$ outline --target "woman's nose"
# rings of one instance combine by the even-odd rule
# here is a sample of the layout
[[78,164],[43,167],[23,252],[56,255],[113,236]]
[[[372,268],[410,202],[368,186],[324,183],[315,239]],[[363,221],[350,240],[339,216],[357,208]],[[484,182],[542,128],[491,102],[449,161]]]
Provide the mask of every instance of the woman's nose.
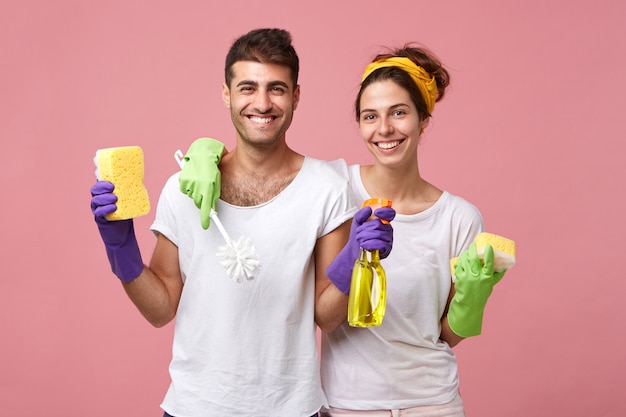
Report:
[[381,118],[380,121],[379,129],[379,133],[382,135],[387,135],[393,132],[393,126],[388,119],[384,118]]

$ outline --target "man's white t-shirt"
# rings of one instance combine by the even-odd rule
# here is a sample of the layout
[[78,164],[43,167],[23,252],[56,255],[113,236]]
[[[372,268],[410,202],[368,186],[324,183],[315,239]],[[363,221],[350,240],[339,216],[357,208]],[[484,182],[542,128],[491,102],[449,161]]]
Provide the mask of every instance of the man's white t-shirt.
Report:
[[315,268],[313,253],[317,240],[335,229],[354,215],[356,208],[348,182],[324,162],[306,156],[302,168],[290,185],[270,201],[254,207],[238,207],[219,200],[216,207],[221,222],[233,240],[245,235],[254,244],[260,260],[260,270],[253,280],[238,283],[229,277],[217,258],[218,249],[226,243],[216,226],[211,225],[207,231],[200,227],[200,212],[191,199],[179,190],[178,173],[167,181],[160,198],[152,230],[163,235],[178,246],[184,286],[176,317],[172,360],[170,366],[171,384],[162,405],[163,410],[176,417],[229,416],[308,417],[317,411],[325,402],[320,383],[314,308]]

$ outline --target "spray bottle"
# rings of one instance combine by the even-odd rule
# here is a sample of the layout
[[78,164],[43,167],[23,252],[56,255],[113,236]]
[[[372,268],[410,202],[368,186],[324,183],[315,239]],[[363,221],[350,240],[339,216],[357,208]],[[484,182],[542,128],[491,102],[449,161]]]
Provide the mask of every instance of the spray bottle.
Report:
[[[386,305],[386,274],[380,263],[379,250],[370,251],[360,248],[359,256],[355,262],[352,274],[348,305],[348,324],[354,327],[362,327],[381,326],[384,317]],[[370,206],[374,210],[381,207],[391,207],[391,200],[374,198],[365,201],[361,207]],[[374,213],[368,221],[375,218]]]

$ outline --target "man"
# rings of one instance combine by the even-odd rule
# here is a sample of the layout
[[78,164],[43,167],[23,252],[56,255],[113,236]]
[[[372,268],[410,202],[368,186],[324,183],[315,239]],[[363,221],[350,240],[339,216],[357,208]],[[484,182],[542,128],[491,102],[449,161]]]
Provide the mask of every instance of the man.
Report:
[[[115,209],[111,183],[101,181],[92,187],[92,208],[115,274],[120,278],[129,297],[148,321],[159,328],[176,317],[172,360],[170,366],[171,384],[162,405],[166,416],[263,416],[308,417],[317,412],[325,401],[320,387],[315,323],[328,332],[345,320],[347,301],[345,288],[350,273],[332,273],[334,285],[324,273],[335,257],[344,267],[355,260],[354,249],[361,245],[388,251],[391,245],[390,227],[379,222],[365,222],[371,211],[355,216],[351,233],[348,220],[356,213],[348,183],[324,162],[300,155],[286,145],[286,134],[300,98],[298,80],[299,62],[288,32],[280,29],[256,29],[236,40],[227,54],[222,99],[230,110],[238,145],[224,156],[222,143],[206,138],[196,141],[186,154],[184,173],[172,175],[163,189],[152,228],[158,238],[149,267],[143,265],[131,221],[107,222],[102,216]],[[209,227],[208,211],[215,208],[229,233],[250,238],[258,251],[261,267],[253,280],[238,283],[228,278],[216,255],[224,241],[217,229]],[[350,232],[350,243],[342,250]]]

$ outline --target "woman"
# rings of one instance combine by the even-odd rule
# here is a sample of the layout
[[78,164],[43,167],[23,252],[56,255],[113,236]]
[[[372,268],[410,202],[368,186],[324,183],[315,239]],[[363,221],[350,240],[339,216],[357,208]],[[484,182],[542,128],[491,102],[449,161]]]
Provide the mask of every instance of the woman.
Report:
[[[383,263],[387,278],[387,309],[381,327],[355,328],[345,323],[332,332],[322,335],[322,382],[330,407],[329,416],[464,416],[464,407],[460,396],[456,358],[451,348],[467,337],[479,334],[484,306],[493,286],[503,275],[493,272],[492,251],[488,251],[482,266],[471,241],[485,229],[481,215],[472,204],[429,183],[420,174],[417,155],[420,138],[430,119],[436,102],[442,99],[449,82],[449,74],[434,54],[424,48],[409,44],[393,53],[378,55],[365,71],[356,101],[356,114],[364,144],[375,158],[373,166],[348,165],[342,160],[332,162],[349,179],[358,204],[372,197],[391,199],[397,215],[393,221],[393,249]],[[462,254],[456,266],[457,295],[451,278],[449,260]]]

